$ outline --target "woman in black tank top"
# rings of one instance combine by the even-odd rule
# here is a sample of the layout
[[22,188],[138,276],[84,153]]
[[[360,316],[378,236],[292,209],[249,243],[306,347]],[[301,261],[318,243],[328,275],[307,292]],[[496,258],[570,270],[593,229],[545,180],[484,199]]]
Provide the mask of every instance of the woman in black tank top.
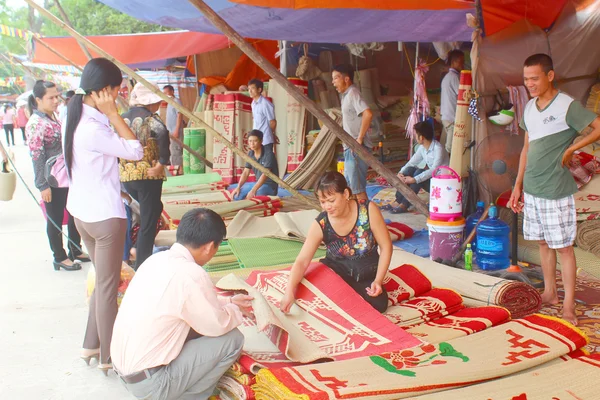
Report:
[[321,242],[325,243],[327,250],[326,257],[320,261],[329,267],[378,311],[383,312],[387,309],[388,301],[387,294],[383,288],[383,280],[389,267],[392,253],[392,243],[382,215],[378,207],[367,200],[356,200],[351,198],[351,192],[343,175],[337,172],[328,172],[319,180],[316,193],[324,210],[316,219],[310,229],[306,240],[301,251],[292,267],[286,291],[281,303],[281,310],[288,313],[295,300],[295,291]]

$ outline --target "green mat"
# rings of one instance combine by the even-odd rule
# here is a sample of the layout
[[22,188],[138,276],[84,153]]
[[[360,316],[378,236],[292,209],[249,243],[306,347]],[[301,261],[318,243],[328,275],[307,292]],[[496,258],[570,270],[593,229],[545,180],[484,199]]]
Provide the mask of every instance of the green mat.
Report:
[[169,187],[186,186],[204,184],[214,183],[219,182],[222,180],[220,175],[217,173],[207,173],[203,174],[197,174],[176,176],[170,177],[163,183],[163,187]]
[[203,266],[206,271],[208,272],[225,271],[238,269],[242,268],[241,264],[237,258],[234,254],[231,247],[227,241],[224,241],[219,247],[218,251],[213,257],[210,262]]
[[[295,241],[271,238],[233,238],[228,241],[233,252],[237,257],[245,269],[273,266],[287,264],[292,265],[299,253],[302,247],[303,243]],[[321,258],[325,257],[325,250],[319,249],[316,253],[314,258]]]

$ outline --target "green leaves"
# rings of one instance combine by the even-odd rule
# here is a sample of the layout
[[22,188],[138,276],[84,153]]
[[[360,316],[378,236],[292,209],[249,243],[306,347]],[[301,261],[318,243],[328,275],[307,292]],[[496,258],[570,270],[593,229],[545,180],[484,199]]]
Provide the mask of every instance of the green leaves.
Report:
[[445,342],[441,342],[438,347],[442,356],[447,357],[456,357],[460,359],[464,362],[468,362],[469,358],[461,353],[455,350],[450,344]]
[[371,356],[370,358],[373,363],[381,367],[387,371],[393,373],[409,377],[416,377],[416,372],[409,370],[398,369],[387,361],[387,360],[379,356]]

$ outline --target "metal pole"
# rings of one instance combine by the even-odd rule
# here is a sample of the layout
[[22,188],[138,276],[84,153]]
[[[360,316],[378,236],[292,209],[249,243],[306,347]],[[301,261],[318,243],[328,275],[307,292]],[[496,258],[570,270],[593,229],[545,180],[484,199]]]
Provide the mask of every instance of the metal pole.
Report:
[[340,139],[357,155],[382,176],[410,202],[414,205],[419,212],[427,216],[429,215],[428,209],[424,201],[419,198],[406,184],[399,179],[397,175],[388,169],[375,157],[346,132],[319,106],[306,96],[263,56],[241,36],[202,0],[188,0],[209,20],[262,69],[266,72],[296,100],[316,117]]

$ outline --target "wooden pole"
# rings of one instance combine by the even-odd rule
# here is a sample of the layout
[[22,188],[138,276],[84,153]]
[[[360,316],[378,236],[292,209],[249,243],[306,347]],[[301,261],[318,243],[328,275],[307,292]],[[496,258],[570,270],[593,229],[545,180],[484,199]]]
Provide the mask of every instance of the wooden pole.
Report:
[[397,175],[388,169],[336,123],[330,116],[314,102],[307,97],[292,83],[282,75],[278,69],[269,62],[202,0],[188,0],[209,20],[262,69],[266,72],[295,99],[316,117],[352,150],[356,154],[382,176],[424,215],[428,216],[429,214],[426,204],[403,182],[399,179]]
[[[54,0],[54,2],[65,23],[71,28],[73,28],[73,26],[68,16],[62,7],[59,1],[60,0]],[[82,41],[78,40],[77,41],[88,60],[90,60],[93,58],[91,54],[87,48]]]
[[46,43],[40,38],[34,36],[34,38],[37,42],[50,51],[54,54],[56,55],[81,72],[83,71],[83,69],[68,58]]
[[299,199],[314,208],[319,208],[317,201],[309,198],[301,194],[266,168],[256,161],[252,159],[245,153],[230,142],[225,137],[208,125],[199,117],[169,97],[126,65],[120,62],[94,43],[87,39],[47,10],[32,0],[24,0],[30,5],[43,15],[68,32],[69,34],[83,42],[94,51],[112,62],[128,75],[140,82],[150,90],[191,120],[217,137],[229,148],[237,155],[270,178],[283,188],[287,190]]
[[11,55],[10,58],[1,52],[0,55],[13,65],[17,66],[16,65],[15,61],[23,68],[33,76],[36,80],[40,80],[41,79],[40,75],[35,72],[30,68],[23,63],[23,62],[16,58]]

